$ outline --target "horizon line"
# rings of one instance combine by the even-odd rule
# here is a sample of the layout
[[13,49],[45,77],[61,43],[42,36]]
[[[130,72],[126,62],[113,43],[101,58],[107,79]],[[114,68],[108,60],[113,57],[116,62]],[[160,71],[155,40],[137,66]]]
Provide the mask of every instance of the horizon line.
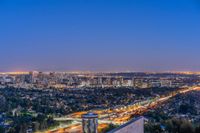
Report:
[[41,72],[48,73],[52,72],[59,73],[179,73],[192,74],[199,73],[200,75],[200,71],[120,71],[122,70],[118,71],[83,71],[79,70],[75,71],[58,71],[60,70],[55,71],[51,70],[53,71],[45,71],[35,70],[32,70],[28,71],[10,71],[0,72],[0,74],[23,74],[27,73],[27,74],[31,72]]

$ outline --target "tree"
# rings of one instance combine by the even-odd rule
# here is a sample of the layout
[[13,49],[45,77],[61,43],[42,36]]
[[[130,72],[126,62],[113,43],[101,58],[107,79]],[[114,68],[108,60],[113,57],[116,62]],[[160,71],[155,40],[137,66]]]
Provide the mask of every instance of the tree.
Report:
[[117,126],[113,124],[109,124],[107,128],[101,130],[100,132],[105,133],[112,130],[113,129],[117,128],[119,126]]
[[145,133],[161,133],[162,131],[162,130],[159,124],[147,123],[149,124],[145,124]]
[[5,131],[5,130],[1,125],[0,127],[0,133],[4,133]]
[[171,119],[167,121],[166,124],[167,129],[166,127],[166,129],[168,132],[177,133],[193,133],[194,131],[194,129],[191,123],[190,122],[183,119]]
[[195,128],[195,133],[200,133],[200,125]]
[[185,121],[181,124],[180,129],[180,133],[193,133],[194,131],[194,130],[191,123],[190,123],[186,121]]

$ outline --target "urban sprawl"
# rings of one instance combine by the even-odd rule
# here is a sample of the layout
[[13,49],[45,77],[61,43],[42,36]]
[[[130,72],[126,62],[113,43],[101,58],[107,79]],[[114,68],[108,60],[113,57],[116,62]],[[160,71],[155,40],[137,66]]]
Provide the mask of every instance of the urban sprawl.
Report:
[[200,130],[200,126],[196,123],[200,122],[199,111],[200,107],[198,87],[200,84],[200,73],[178,72],[155,73],[133,72],[98,73],[88,72],[35,72],[20,72],[0,73],[0,132],[15,133],[48,132],[70,132],[71,130],[81,132],[81,115],[89,111],[96,112],[99,116],[99,132],[106,132],[128,121],[137,116],[144,116],[148,121],[145,126],[145,132],[149,133],[164,132],[176,132],[184,133],[184,131],[190,131],[195,133]]
[[110,87],[127,87],[140,88],[161,87],[176,87],[189,86],[198,84],[200,79],[198,75],[185,74],[179,73],[158,73],[160,74],[154,73],[88,73],[81,73],[76,72],[72,73],[58,72],[39,72],[33,71],[35,72],[22,72],[4,73],[0,74],[0,81],[1,87],[6,87],[4,86],[19,88],[55,88],[59,89],[70,88],[99,87],[103,88]]

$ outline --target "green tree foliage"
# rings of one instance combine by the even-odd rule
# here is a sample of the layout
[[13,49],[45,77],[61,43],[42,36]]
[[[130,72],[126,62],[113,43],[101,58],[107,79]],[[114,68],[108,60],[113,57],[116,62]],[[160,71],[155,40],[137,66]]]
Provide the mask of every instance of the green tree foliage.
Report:
[[109,126],[107,128],[103,129],[102,129],[101,133],[105,133],[114,129],[118,127],[119,126],[117,126],[113,124],[109,124]]
[[161,133],[162,131],[162,130],[159,124],[154,124],[148,123],[150,124],[145,124],[145,133]]

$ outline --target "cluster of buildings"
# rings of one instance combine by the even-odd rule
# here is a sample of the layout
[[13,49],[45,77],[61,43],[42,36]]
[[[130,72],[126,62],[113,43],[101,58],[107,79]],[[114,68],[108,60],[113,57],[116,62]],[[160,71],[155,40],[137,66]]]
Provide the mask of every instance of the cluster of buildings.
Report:
[[162,87],[180,87],[185,86],[198,85],[200,81],[200,77],[198,75],[192,74],[181,74],[169,73],[165,74],[139,73],[141,74],[135,73],[113,73],[77,73],[55,72],[38,72],[34,71],[34,72],[9,73],[0,73],[0,87],[8,86],[24,88],[60,88],[58,89],[67,88],[71,88],[94,87],[128,87],[139,88]]

